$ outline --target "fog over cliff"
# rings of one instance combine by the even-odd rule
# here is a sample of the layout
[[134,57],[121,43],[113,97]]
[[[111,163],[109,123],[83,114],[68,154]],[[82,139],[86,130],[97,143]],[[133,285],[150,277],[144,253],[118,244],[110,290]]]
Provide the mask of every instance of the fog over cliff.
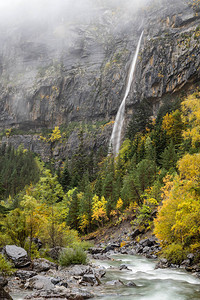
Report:
[[144,29],[144,35],[142,41],[134,78],[127,101],[127,116],[132,114],[134,104],[147,98],[155,107],[166,93],[170,93],[184,86],[189,79],[195,80],[198,75],[199,58],[195,31],[199,22],[199,17],[188,4],[186,0],[98,0],[31,0],[0,0],[0,128],[18,128],[39,130],[44,127],[52,128],[56,125],[68,124],[72,122],[95,122],[104,120],[108,122],[113,121],[124,95],[128,71],[135,52],[140,34]]

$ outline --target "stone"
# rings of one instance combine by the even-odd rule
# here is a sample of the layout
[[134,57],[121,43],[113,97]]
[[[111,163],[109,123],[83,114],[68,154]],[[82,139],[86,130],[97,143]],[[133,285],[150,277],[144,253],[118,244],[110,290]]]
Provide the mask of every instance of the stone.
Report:
[[20,278],[22,280],[26,280],[33,277],[37,275],[37,273],[33,271],[21,270],[20,270],[16,272],[16,277]]
[[35,272],[43,272],[48,271],[48,270],[53,268],[54,269],[58,268],[56,264],[51,262],[46,259],[42,258],[37,258],[39,259],[34,259],[32,263],[32,267]]
[[162,258],[157,264],[156,263],[155,269],[162,268],[166,268],[170,267],[170,264],[167,259]]
[[111,260],[111,259],[108,255],[104,253],[105,254],[94,254],[93,257],[94,259],[101,260]]
[[129,255],[136,255],[136,250],[135,249],[131,249],[129,252]]
[[30,265],[31,262],[29,258],[28,257],[26,250],[22,248],[15,245],[7,245],[3,248],[3,252],[9,260],[11,260],[16,268],[26,267]]
[[52,278],[51,281],[54,285],[56,285],[60,283],[61,282],[61,278]]
[[190,261],[191,263],[194,259],[194,254],[193,253],[189,253],[187,256],[187,257]]
[[136,287],[136,284],[134,282],[130,281],[125,284],[127,287]]
[[111,281],[107,281],[106,284],[112,286],[124,286],[124,283],[120,280],[113,280]]
[[189,267],[191,265],[191,261],[188,259],[187,259],[183,261],[182,262],[180,266],[183,267]]
[[147,238],[149,239],[144,239],[139,242],[139,244],[143,246],[143,247],[147,246],[150,247],[155,245],[156,243],[156,239],[154,238]]
[[69,273],[73,276],[83,276],[85,274],[93,273],[92,268],[90,266],[80,265],[75,265],[71,267],[70,266]]
[[105,276],[106,272],[106,269],[103,267],[98,267],[97,269],[97,266],[94,270],[95,277],[96,276],[99,278],[103,278],[101,277]]
[[149,252],[151,249],[149,246],[145,246],[143,249],[143,252],[144,254]]
[[66,299],[72,300],[76,300],[89,299],[94,297],[95,296],[91,293],[85,290],[81,289],[72,289],[68,295],[67,293],[67,297],[69,297]]
[[120,253],[123,254],[128,254],[128,249],[122,248],[120,248]]
[[99,281],[94,274],[84,274],[80,283],[81,284],[85,282],[90,283],[92,285],[98,285],[100,282]]
[[28,279],[25,285],[26,288],[46,291],[53,290],[55,285],[52,282],[53,277],[49,277],[40,275],[37,275],[33,277],[29,279]]
[[120,243],[115,243],[108,245],[104,250],[103,252],[105,253],[116,249],[120,248]]
[[119,267],[119,270],[132,270],[130,269],[129,269],[127,265],[123,264],[122,263]]
[[68,288],[68,284],[67,281],[62,281],[60,284],[60,286],[62,286],[66,288]]

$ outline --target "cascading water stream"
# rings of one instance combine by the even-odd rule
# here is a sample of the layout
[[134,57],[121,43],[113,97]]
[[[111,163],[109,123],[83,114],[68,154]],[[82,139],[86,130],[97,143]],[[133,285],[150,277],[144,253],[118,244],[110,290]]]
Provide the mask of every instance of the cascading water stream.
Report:
[[[95,264],[106,268],[106,274],[102,281],[103,284],[99,288],[98,296],[95,294],[94,300],[138,300],[200,300],[200,280],[190,273],[188,273],[182,269],[157,269],[155,268],[157,261],[151,260],[141,256],[118,254],[120,255],[113,255],[112,260],[104,261],[94,261]],[[119,266],[123,264],[127,265],[128,269],[120,270]],[[135,283],[136,286],[128,286],[126,285],[131,282]],[[119,284],[119,280],[124,283],[122,285],[112,282],[117,280]]]
[[136,65],[140,47],[143,35],[143,31],[140,36],[136,50],[135,54],[133,58],[129,72],[128,79],[125,91],[125,94],[121,104],[118,110],[113,129],[112,134],[110,139],[109,148],[109,153],[113,152],[113,153],[115,157],[118,153],[120,148],[121,134],[123,126],[124,121],[125,103],[130,90]]

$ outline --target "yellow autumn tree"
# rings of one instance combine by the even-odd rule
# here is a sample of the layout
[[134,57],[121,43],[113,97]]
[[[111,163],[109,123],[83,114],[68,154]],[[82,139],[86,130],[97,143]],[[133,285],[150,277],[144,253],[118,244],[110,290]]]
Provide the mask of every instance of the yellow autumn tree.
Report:
[[51,136],[45,137],[41,135],[40,138],[40,140],[42,140],[48,143],[50,143],[51,147],[57,140],[58,142],[61,138],[62,137],[61,132],[59,128],[59,126],[55,126],[55,127],[50,135]]
[[187,97],[182,103],[182,120],[185,125],[186,129],[183,132],[183,138],[186,139],[191,139],[192,145],[194,148],[196,144],[200,142],[200,101],[199,96],[200,98],[200,93],[198,92],[197,92]]
[[52,143],[61,139],[61,133],[59,127],[60,126],[56,126],[52,132],[51,137],[50,135],[49,141],[52,142]]
[[172,180],[165,182],[165,186],[163,189],[163,203],[158,212],[158,216],[154,223],[155,225],[155,233],[167,253],[170,248],[173,244],[174,249],[182,249],[182,251],[195,251],[200,249],[199,235],[200,231],[200,191],[199,187],[200,183],[200,153],[191,155],[187,153],[183,158],[179,160],[178,165],[179,174]]
[[166,133],[169,137],[173,139],[174,143],[180,143],[182,139],[183,121],[182,123],[181,112],[178,110],[168,113],[163,117],[162,125],[162,129],[166,131]]
[[92,221],[97,221],[97,222],[99,226],[103,226],[104,221],[107,219],[106,210],[107,201],[106,200],[103,196],[100,198],[96,195],[95,194],[92,200]]
[[30,193],[26,193],[26,196],[25,194],[21,203],[22,207],[24,208],[24,212],[26,220],[26,224],[28,232],[29,238],[29,255],[31,258],[32,246],[33,238],[38,236],[39,234],[40,227],[45,223],[45,214],[43,214],[42,204],[38,204],[40,203],[32,196],[28,194]]

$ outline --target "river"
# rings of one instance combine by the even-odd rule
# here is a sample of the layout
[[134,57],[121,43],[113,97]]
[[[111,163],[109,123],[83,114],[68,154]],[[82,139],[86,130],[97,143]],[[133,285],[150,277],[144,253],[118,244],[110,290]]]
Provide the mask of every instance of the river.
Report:
[[[140,256],[124,255],[121,254],[117,255],[113,255],[111,260],[106,261],[98,260],[93,261],[94,264],[105,267],[107,270],[106,274],[102,279],[102,285],[96,287],[86,288],[92,292],[95,295],[94,300],[195,300],[200,299],[200,280],[194,276],[181,269],[154,269],[157,261],[148,259],[144,257]],[[128,287],[124,285],[119,286],[117,285],[109,285],[108,282],[114,280],[120,280],[125,284],[131,281],[135,283],[136,287]],[[30,291],[25,291],[22,293],[10,293],[14,300],[23,300],[26,294],[30,294]],[[126,264],[130,270],[119,270],[120,264]]]
[[[112,261],[96,261],[96,264],[103,266],[107,269],[106,275],[102,281],[103,281],[105,285],[102,286],[98,296],[95,296],[94,300],[128,300],[132,299],[139,300],[200,300],[200,280],[186,271],[179,269],[155,269],[156,261],[144,258],[146,257],[125,255],[115,255]],[[118,286],[110,286],[106,284],[106,282],[119,279],[125,283],[132,280],[136,285],[136,287]],[[121,264],[126,264],[130,270],[120,270],[118,269]],[[110,268],[110,266],[115,268]]]

